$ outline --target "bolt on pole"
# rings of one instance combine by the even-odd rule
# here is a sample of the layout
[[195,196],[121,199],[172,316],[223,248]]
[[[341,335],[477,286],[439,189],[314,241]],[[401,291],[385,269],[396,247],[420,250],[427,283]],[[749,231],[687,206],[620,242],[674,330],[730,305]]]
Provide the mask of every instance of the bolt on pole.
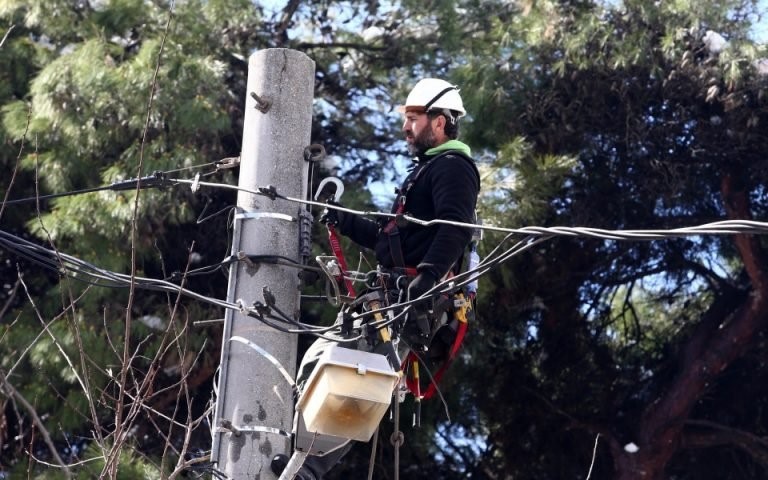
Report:
[[[297,335],[282,332],[239,312],[228,310],[225,315],[219,378],[213,429],[212,461],[218,470],[234,480],[275,478],[269,467],[272,457],[279,453],[290,454],[290,437],[294,408],[293,390],[277,367],[248,343],[255,344],[277,360],[292,378],[296,375]],[[273,186],[282,195],[298,198],[307,197],[308,164],[304,159],[304,150],[310,144],[315,63],[303,53],[286,49],[266,49],[254,53],[249,59],[249,64],[239,182],[239,186],[255,191],[258,187]],[[300,235],[302,208],[294,203],[239,191],[237,202],[237,211],[232,241],[232,255],[275,255],[300,261]],[[267,286],[274,296],[276,305],[281,311],[298,319],[300,296],[299,270],[269,263],[237,262],[230,270],[227,298],[231,302],[241,302],[249,308],[256,302],[266,303],[262,289]]]

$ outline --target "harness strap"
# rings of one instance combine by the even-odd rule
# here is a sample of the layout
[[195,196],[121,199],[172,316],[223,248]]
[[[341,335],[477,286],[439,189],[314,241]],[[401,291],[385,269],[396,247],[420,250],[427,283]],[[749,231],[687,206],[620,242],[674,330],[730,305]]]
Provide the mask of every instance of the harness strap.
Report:
[[452,362],[455,358],[462,344],[468,329],[468,319],[467,314],[471,309],[471,304],[469,300],[465,298],[463,294],[458,294],[457,303],[462,302],[454,312],[454,317],[457,322],[457,327],[456,334],[450,348],[447,356],[440,368],[434,373],[428,387],[422,393],[421,389],[418,364],[419,360],[418,356],[413,352],[409,352],[401,367],[402,371],[407,372],[406,380],[406,384],[408,388],[416,398],[430,399],[437,391],[437,385]]
[[[461,152],[453,150],[448,150],[433,157],[424,163],[420,163],[408,176],[403,183],[401,187],[396,190],[398,195],[396,201],[396,206],[393,212],[396,216],[390,219],[381,229],[381,233],[386,234],[388,239],[392,260],[395,267],[404,268],[405,264],[401,240],[398,223],[401,219],[400,217],[406,212],[406,200],[408,194],[424,171],[437,160],[442,157],[449,154],[460,156],[469,162],[477,170],[473,160],[469,157]],[[445,91],[449,91],[456,87],[451,87]],[[462,259],[456,264],[460,265]],[[442,92],[437,98],[446,92]]]
[[356,297],[356,292],[354,288],[353,283],[347,276],[348,270],[348,266],[343,253],[338,236],[334,227],[329,224],[327,228],[329,237],[329,242],[333,252],[339,264],[341,272],[341,281],[342,279],[347,290],[348,295],[352,298]]

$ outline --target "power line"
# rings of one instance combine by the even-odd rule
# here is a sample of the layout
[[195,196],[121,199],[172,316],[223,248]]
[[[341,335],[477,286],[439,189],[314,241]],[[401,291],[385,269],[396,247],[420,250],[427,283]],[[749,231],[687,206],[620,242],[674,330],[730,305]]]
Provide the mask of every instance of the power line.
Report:
[[[13,203],[106,190],[118,191],[139,188],[163,187],[189,183],[195,191],[199,186],[241,191],[270,198],[326,208],[363,216],[394,218],[427,227],[441,224],[506,233],[506,237],[473,269],[466,271],[438,284],[421,297],[359,314],[363,317],[398,309],[395,315],[374,323],[379,327],[391,324],[407,314],[412,305],[429,297],[456,290],[475,280],[500,264],[536,245],[556,237],[591,238],[613,241],[648,241],[706,235],[768,234],[768,223],[749,220],[724,220],[693,226],[670,229],[636,229],[614,230],[585,227],[549,227],[533,226],[518,228],[509,228],[483,224],[479,225],[445,220],[423,220],[413,217],[382,212],[359,210],[281,195],[273,186],[260,187],[256,190],[220,183],[199,181],[199,176],[193,179],[169,179],[166,172],[155,172],[149,176],[122,181],[106,186],[45,196],[14,200],[6,203]],[[52,251],[16,236],[0,231],[0,244],[21,257],[83,282],[107,288],[122,288],[130,285],[130,276],[105,270],[72,256]],[[334,327],[325,329],[295,321],[284,315],[276,316],[246,306],[242,303],[234,304],[195,293],[167,280],[180,279],[181,272],[175,272],[169,279],[161,280],[135,277],[136,285],[144,289],[182,294],[221,307],[241,311],[285,332],[320,335],[332,331]],[[288,258],[269,256],[232,255],[216,264],[188,271],[183,275],[190,276],[211,274],[239,261],[270,263],[328,274],[323,268],[307,266]],[[358,281],[368,275],[360,272],[348,272],[351,280]],[[519,235],[524,236],[506,250],[503,245]],[[287,329],[273,322],[293,326]]]
[[[200,181],[199,177],[194,179],[173,179],[168,177],[168,173],[184,169],[178,169],[165,172],[157,171],[148,176],[115,182],[110,185],[49,195],[10,200],[5,204],[14,204],[106,190],[120,191],[141,188],[161,188],[183,184],[190,184],[196,191],[199,186],[246,192],[251,194],[265,196],[273,200],[277,199],[364,216],[390,218],[395,218],[422,226],[446,225],[538,237],[562,236],[596,238],[608,240],[648,241],[692,236],[707,235],[762,234],[768,233],[768,222],[745,220],[726,220],[707,223],[701,225],[669,229],[630,229],[614,230],[590,227],[575,227],[559,226],[551,227],[531,226],[519,228],[512,228],[483,224],[476,224],[439,219],[425,220],[410,216],[378,211],[358,210],[311,200],[281,195],[273,186],[259,187],[255,190],[228,184]],[[231,164],[233,159],[225,159],[217,162],[208,163],[200,166],[217,165],[221,162]]]

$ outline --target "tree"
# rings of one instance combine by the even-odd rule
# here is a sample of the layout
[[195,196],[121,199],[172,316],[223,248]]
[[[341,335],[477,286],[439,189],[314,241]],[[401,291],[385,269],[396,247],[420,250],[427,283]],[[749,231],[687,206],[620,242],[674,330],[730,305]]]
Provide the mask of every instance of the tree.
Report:
[[[761,414],[763,394],[749,388],[754,403],[745,408],[739,393],[722,389],[747,374],[759,379],[766,373],[749,359],[763,351],[765,326],[763,242],[759,236],[742,235],[641,242],[602,241],[588,238],[552,239],[491,274],[480,308],[483,348],[472,348],[468,391],[483,392],[471,397],[496,449],[485,460],[518,478],[559,478],[586,472],[595,438],[599,436],[595,474],[600,478],[756,478],[764,475]],[[512,224],[587,226],[611,229],[669,229],[727,219],[762,219],[765,139],[758,126],[765,119],[763,49],[748,37],[755,12],[752,2],[662,2],[629,1],[608,10],[589,2],[530,2],[510,24],[499,23],[483,44],[492,49],[466,67],[464,76],[475,96],[472,107],[505,114],[479,117],[471,124],[475,137],[498,149],[497,172],[513,173],[515,190],[500,198],[508,208],[489,213]],[[734,415],[734,402],[745,409]]]
[[[0,47],[1,167],[15,175],[3,178],[2,196],[10,199],[89,188],[151,174],[153,170],[210,173],[210,179],[234,184],[234,175],[209,163],[238,155],[248,53],[262,47],[287,47],[306,51],[318,64],[313,142],[322,143],[358,192],[372,179],[391,180],[400,149],[390,109],[418,76],[441,76],[459,83],[470,114],[461,128],[484,165],[483,217],[494,224],[669,229],[725,219],[764,218],[765,48],[748,38],[756,7],[749,1],[709,2],[631,0],[609,7],[593,2],[507,2],[488,0],[289,2],[275,13],[258,4],[218,0],[77,2],[0,0],[0,19],[13,27]],[[520,240],[515,255],[482,278],[475,324],[461,356],[441,386],[451,421],[438,401],[423,407],[422,430],[406,430],[406,448],[401,448],[401,472],[411,478],[562,478],[586,475],[597,441],[593,478],[738,478],[765,476],[764,422],[765,282],[762,236],[707,235],[651,241],[622,241],[582,237],[504,237],[487,233],[482,252]],[[70,474],[136,475],[129,462],[149,476],[177,475],[208,448],[209,434],[195,423],[205,413],[218,354],[219,326],[192,327],[193,320],[221,318],[220,308],[162,292],[97,288],[62,276],[2,251],[3,284],[0,305],[4,439],[19,438],[1,454],[3,468],[52,478],[55,471],[34,459],[64,464],[103,455],[104,463],[69,467]],[[224,278],[200,274],[227,268],[227,210],[234,198],[226,192],[167,188],[100,192],[0,207],[2,230],[107,269],[175,281],[212,298],[223,298]],[[363,444],[332,474],[339,479],[366,475],[369,451]],[[393,453],[384,423],[375,470],[386,479]],[[357,193],[348,205],[374,208],[369,196]],[[330,313],[308,305],[303,318],[315,320]]]
[[[429,65],[428,53],[409,40],[416,34],[400,27],[400,13],[394,8],[385,11],[375,2],[313,2],[310,6],[293,0],[277,13],[248,1],[194,1],[26,2],[0,1],[0,16],[10,28],[1,48],[3,86],[0,92],[4,146],[0,160],[15,176],[4,185],[3,196],[10,199],[88,189],[140,177],[147,183],[152,171],[212,174],[210,179],[234,184],[230,171],[216,169],[212,162],[239,155],[247,55],[257,48],[288,47],[304,50],[316,60],[318,105],[313,136],[336,158],[382,157],[394,150],[386,128],[390,94],[381,85],[400,85],[401,65]],[[138,279],[127,289],[105,289],[60,276],[56,270],[46,273],[30,258],[12,257],[4,251],[3,278],[15,279],[3,293],[3,357],[4,438],[19,439],[3,453],[3,467],[51,476],[51,470],[24,453],[59,464],[65,476],[94,466],[66,468],[69,463],[99,451],[106,461],[96,469],[112,478],[122,475],[119,463],[144,458],[148,470],[162,476],[177,475],[194,454],[190,445],[205,450],[210,439],[198,424],[205,414],[219,347],[220,326],[193,327],[192,321],[220,317],[221,309],[173,295],[141,290]],[[233,204],[233,194],[206,191],[207,201],[178,187],[165,189],[105,191],[3,206],[4,231],[18,235],[5,244],[17,254],[21,237],[43,243],[58,255],[74,255],[106,270],[174,281],[211,298],[223,298],[225,282],[198,275],[227,268],[218,262],[228,254],[226,210]],[[380,165],[370,159],[351,170],[350,180],[360,182],[382,176]],[[348,31],[337,26],[353,19]],[[438,35],[419,34],[426,41]],[[195,220],[211,217],[203,226]],[[347,119],[360,119],[352,127]]]

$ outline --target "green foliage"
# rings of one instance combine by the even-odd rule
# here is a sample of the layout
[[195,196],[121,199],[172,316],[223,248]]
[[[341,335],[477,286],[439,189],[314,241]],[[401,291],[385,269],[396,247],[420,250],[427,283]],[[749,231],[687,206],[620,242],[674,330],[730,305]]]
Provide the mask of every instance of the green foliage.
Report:
[[[0,20],[15,27],[0,51],[0,165],[8,172],[21,165],[12,189],[3,177],[11,198],[89,188],[165,170],[191,167],[239,154],[248,55],[258,48],[294,47],[310,55],[317,65],[313,136],[345,170],[345,205],[373,209],[367,182],[397,177],[391,166],[403,159],[394,107],[419,76],[442,76],[458,84],[469,112],[460,133],[478,155],[483,176],[482,217],[489,223],[507,226],[586,226],[606,228],[669,228],[708,222],[732,215],[724,187],[729,180],[748,196],[748,213],[765,218],[766,151],[765,46],[750,41],[752,1],[629,0],[622,3],[484,0],[301,2],[295,11],[276,13],[248,0],[179,1],[171,15],[168,3],[125,0],[90,2],[0,0]],[[411,478],[566,478],[583,476],[591,460],[594,435],[601,434],[593,478],[619,478],[625,442],[645,440],[654,408],[685,370],[712,356],[706,348],[735,318],[729,315],[757,296],[742,253],[728,237],[703,236],[692,241],[624,242],[577,238],[548,240],[522,252],[481,279],[477,318],[463,352],[443,385],[453,422],[447,422],[437,401],[425,406],[424,430],[407,432],[409,448],[400,451]],[[59,444],[64,433],[91,436],[94,411],[105,436],[111,431],[124,343],[126,308],[131,313],[129,389],[150,375],[162,415],[201,414],[205,401],[192,401],[192,412],[177,412],[174,368],[200,354],[190,377],[201,376],[190,395],[207,400],[220,330],[182,330],[194,320],[221,317],[219,310],[186,299],[172,320],[173,296],[92,287],[42,272],[33,264],[1,256],[0,269],[11,284],[21,270],[44,321],[58,317],[45,332],[27,297],[4,287],[0,307],[9,299],[0,337],[0,366],[16,389],[31,400]],[[131,271],[132,249],[136,250],[135,273],[162,279],[185,268],[191,251],[211,265],[230,253],[225,214],[199,225],[194,222],[210,199],[206,215],[234,204],[233,194],[216,192],[205,200],[182,187],[160,190],[97,192],[45,201],[4,210],[2,227],[119,273]],[[729,427],[763,437],[764,380],[762,340],[749,339],[724,373],[710,377],[710,388],[694,399],[685,413],[664,425],[685,425],[688,420],[717,419]],[[145,415],[132,426],[148,434],[123,448],[118,478],[158,478],[164,446],[152,440],[168,428],[161,417]],[[757,472],[760,463],[713,448],[720,463],[713,465],[700,450],[677,450],[666,464],[668,477],[733,479],[734,465]],[[333,478],[362,478],[367,471],[368,451],[357,450]],[[188,277],[192,289],[222,299],[227,277]],[[104,470],[103,459],[78,466],[75,476],[96,477]],[[331,321],[334,311],[307,305],[302,317]],[[169,326],[168,336],[135,319],[155,315]],[[80,459],[100,458],[105,452],[93,441]],[[487,234],[480,251],[487,254],[502,238]],[[696,432],[682,426],[674,445],[684,444]],[[6,451],[2,465],[19,462],[22,452]],[[210,179],[234,183],[234,174],[218,172]],[[729,390],[755,401],[733,403]],[[162,353],[170,336],[182,345]],[[716,50],[708,43],[716,34],[725,41]],[[207,450],[210,438],[196,440],[195,446]],[[347,243],[349,264],[359,263]],[[58,475],[40,467],[39,478]],[[393,455],[385,441],[382,459]]]

